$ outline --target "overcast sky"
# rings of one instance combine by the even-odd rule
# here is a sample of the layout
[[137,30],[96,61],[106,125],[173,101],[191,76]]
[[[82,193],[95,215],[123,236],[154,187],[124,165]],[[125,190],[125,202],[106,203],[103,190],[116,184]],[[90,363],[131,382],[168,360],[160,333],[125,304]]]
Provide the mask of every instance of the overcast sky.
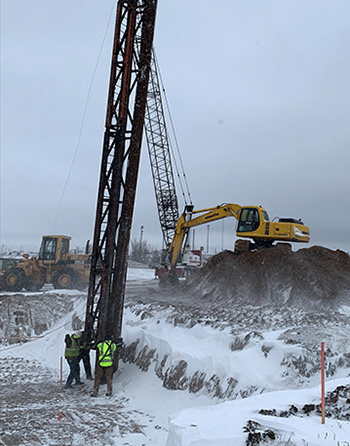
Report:
[[[271,216],[301,218],[311,231],[311,244],[350,252],[350,51],[350,0],[217,0],[158,0],[155,46],[174,122],[193,203],[198,210],[225,202],[264,206]],[[43,234],[60,233],[72,236],[73,246],[82,246],[92,237],[104,126],[116,1],[74,0],[1,0],[1,244],[13,248],[38,249]],[[144,143],[139,179],[132,237],[140,238],[140,225],[144,226],[144,239],[160,249],[162,241],[146,145]],[[235,219],[209,225],[209,250],[232,249],[235,238]],[[196,246],[207,248],[208,228],[196,228]]]

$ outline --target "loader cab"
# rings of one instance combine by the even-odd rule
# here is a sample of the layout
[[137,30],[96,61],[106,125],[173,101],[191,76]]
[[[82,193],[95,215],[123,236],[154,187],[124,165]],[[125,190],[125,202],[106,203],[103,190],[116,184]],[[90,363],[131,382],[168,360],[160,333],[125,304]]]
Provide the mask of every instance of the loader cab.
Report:
[[269,217],[267,213],[263,208],[251,207],[245,207],[241,210],[237,229],[237,233],[246,232],[252,232],[257,230],[263,221],[267,222],[269,221]]
[[64,257],[69,253],[69,245],[70,237],[58,236],[44,236],[42,242],[40,249],[39,254],[38,260],[47,261],[51,261],[56,262]]

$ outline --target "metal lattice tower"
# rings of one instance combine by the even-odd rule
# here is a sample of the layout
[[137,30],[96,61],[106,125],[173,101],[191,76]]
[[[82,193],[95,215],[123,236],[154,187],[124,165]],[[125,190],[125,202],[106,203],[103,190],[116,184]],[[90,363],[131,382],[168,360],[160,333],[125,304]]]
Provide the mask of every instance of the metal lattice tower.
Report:
[[91,334],[95,333],[97,342],[102,341],[106,333],[112,334],[115,341],[121,338],[121,331],[127,267],[127,258],[133,214],[143,128],[147,95],[157,2],[157,0],[119,0],[117,7],[114,40],[104,138],[95,225],[85,326],[85,342]]
[[170,147],[168,138],[161,95],[160,85],[155,58],[153,53],[151,65],[146,111],[145,130],[156,198],[158,213],[161,227],[166,248],[168,249],[174,235],[175,229],[179,216],[178,203],[172,166],[170,152]]

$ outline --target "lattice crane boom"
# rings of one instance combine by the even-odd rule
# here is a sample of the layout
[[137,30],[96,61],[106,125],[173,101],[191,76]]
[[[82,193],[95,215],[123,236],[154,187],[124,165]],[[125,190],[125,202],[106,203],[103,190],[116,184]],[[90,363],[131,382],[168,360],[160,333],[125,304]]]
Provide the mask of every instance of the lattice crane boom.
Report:
[[145,131],[155,193],[160,224],[166,249],[169,249],[179,217],[178,201],[177,197],[173,170],[171,158],[170,142],[168,136],[161,94],[159,78],[155,56],[153,52],[150,70],[150,74],[147,103],[146,108]]

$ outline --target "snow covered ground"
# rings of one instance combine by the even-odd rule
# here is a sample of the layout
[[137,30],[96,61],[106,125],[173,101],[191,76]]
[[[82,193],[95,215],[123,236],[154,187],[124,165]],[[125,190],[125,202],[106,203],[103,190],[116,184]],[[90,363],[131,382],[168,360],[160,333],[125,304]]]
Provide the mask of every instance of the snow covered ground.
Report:
[[[112,398],[106,398],[104,385],[97,399],[89,398],[93,382],[85,381],[85,387],[61,391],[59,379],[60,358],[64,352],[63,340],[66,333],[74,330],[73,324],[84,318],[86,296],[78,292],[67,292],[65,299],[69,298],[72,302],[63,318],[47,321],[49,329],[42,333],[43,337],[18,345],[1,346],[2,437],[0,445],[53,445],[182,446],[243,446],[255,444],[285,446],[350,446],[350,389],[349,366],[344,361],[349,351],[347,340],[349,334],[344,327],[328,327],[329,341],[339,354],[338,362],[326,384],[327,393],[343,385],[343,392],[328,402],[326,422],[322,426],[319,408],[321,395],[319,371],[297,372],[306,362],[295,365],[296,359],[309,356],[303,343],[286,341],[285,334],[295,326],[252,333],[251,329],[238,334],[229,326],[218,328],[201,322],[189,327],[174,324],[167,319],[164,304],[150,314],[140,302],[127,301],[124,318],[123,338],[126,345],[125,362],[120,362],[120,369],[114,376]],[[128,293],[142,299],[143,288],[156,289],[153,269],[129,268],[127,280]],[[47,297],[51,293],[57,299],[56,291],[48,289],[43,292]],[[8,294],[0,293],[0,299],[12,299]],[[22,299],[31,299],[32,293],[23,293]],[[68,366],[64,362],[64,380],[68,374]],[[309,337],[312,329],[318,329],[314,326],[304,333]],[[40,302],[40,293],[35,295],[35,302]],[[334,351],[329,349],[328,355],[334,357]]]

